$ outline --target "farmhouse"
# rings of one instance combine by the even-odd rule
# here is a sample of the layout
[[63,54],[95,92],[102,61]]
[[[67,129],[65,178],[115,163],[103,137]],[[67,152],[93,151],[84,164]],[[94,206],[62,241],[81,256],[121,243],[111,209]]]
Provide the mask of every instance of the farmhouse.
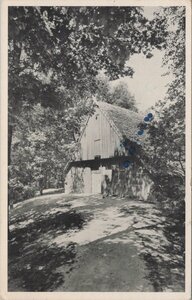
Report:
[[101,193],[106,194],[134,197],[136,196],[143,199],[147,199],[151,186],[151,182],[144,170],[135,158],[137,147],[138,138],[137,133],[139,124],[143,121],[143,117],[137,113],[120,107],[103,102],[96,102],[95,113],[88,117],[87,122],[81,133],[78,143],[78,151],[76,159],[70,163],[70,167],[65,182],[65,193],[77,193],[96,194]]

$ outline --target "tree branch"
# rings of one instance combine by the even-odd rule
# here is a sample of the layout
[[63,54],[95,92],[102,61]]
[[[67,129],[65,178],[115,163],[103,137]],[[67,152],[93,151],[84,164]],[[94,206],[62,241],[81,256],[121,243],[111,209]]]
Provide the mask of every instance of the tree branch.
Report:
[[53,34],[47,22],[41,13],[40,8],[38,7],[36,7],[36,9],[38,12],[45,25],[46,28],[49,33],[50,36],[53,36]]

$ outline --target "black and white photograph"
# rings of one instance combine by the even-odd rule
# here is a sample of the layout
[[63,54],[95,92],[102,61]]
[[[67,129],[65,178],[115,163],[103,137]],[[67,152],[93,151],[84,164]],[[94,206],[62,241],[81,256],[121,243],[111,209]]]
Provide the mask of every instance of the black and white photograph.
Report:
[[8,70],[7,133],[7,188],[7,234],[7,292],[141,292],[186,293],[186,213],[187,209],[186,194],[186,167],[190,168],[190,159],[186,164],[186,114],[190,117],[186,86],[186,16],[188,8],[182,4],[162,6],[143,5],[115,4],[103,6],[93,2],[89,5],[69,5],[56,5],[53,1],[47,5],[20,5],[16,3],[7,7],[8,34],[7,39]]

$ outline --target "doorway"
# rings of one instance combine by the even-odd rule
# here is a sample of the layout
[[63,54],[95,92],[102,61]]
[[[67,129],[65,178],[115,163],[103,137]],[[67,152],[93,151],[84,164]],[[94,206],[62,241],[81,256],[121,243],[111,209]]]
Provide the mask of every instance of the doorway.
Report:
[[92,194],[101,194],[101,174],[100,170],[98,170],[94,171],[96,170],[92,171]]

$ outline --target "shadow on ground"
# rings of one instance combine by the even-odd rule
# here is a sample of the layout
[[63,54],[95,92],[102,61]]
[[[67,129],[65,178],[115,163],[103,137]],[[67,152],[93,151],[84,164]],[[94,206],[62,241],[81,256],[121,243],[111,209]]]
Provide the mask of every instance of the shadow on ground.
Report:
[[137,291],[144,292],[180,292],[184,291],[184,272],[185,268],[184,251],[184,229],[181,225],[180,216],[167,215],[166,209],[158,206],[159,204],[141,201],[137,199],[107,198],[103,199],[99,196],[80,196],[57,194],[59,195],[43,196],[25,201],[14,208],[9,217],[9,264],[8,268],[9,274],[9,291],[78,291],[100,291],[133,292]]
[[159,205],[154,205],[155,209],[151,210],[135,205],[131,205],[133,206],[128,208],[124,207],[121,211],[129,215],[134,214],[137,210],[137,220],[142,220],[141,224],[146,226],[137,226],[137,221],[134,230],[130,235],[130,239],[133,236],[135,240],[135,244],[139,246],[138,252],[139,256],[143,258],[149,271],[147,277],[153,285],[155,292],[172,291],[179,292],[185,290],[185,229],[183,224],[175,215],[171,215],[163,208],[159,209]]
[[[8,246],[9,256],[9,291],[14,290],[15,292],[15,287],[14,282],[16,281],[18,286],[22,287],[21,289],[28,291],[52,291],[64,282],[63,274],[55,271],[56,268],[63,265],[72,267],[76,256],[76,243],[71,243],[64,247],[59,247],[54,243],[48,246],[47,240],[51,241],[56,235],[64,233],[70,229],[81,230],[88,221],[91,215],[78,213],[74,210],[70,210],[67,212],[57,212],[54,214],[38,214],[32,222],[25,226],[14,228],[9,232],[9,242]],[[18,217],[17,223],[26,221],[26,215]]]

